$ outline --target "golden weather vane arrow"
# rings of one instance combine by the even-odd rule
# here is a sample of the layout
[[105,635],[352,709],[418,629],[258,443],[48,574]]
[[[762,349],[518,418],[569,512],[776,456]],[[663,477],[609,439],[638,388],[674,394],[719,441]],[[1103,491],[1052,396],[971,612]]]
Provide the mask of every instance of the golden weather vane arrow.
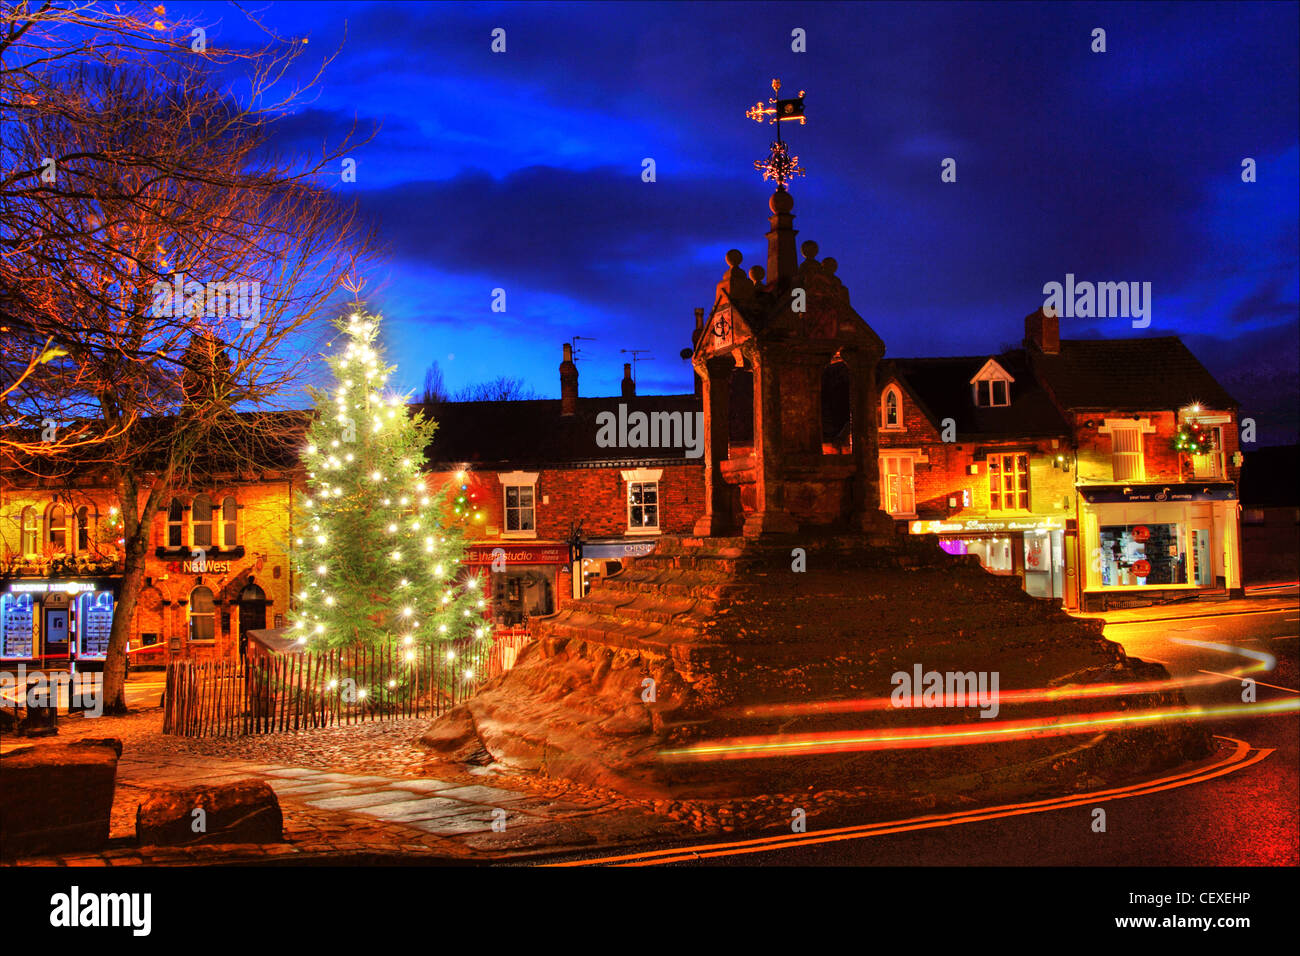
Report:
[[768,159],[754,161],[754,168],[763,173],[764,180],[776,181],[778,190],[784,191],[787,183],[795,176],[803,176],[805,171],[798,163],[798,157],[789,155],[787,145],[781,140],[781,123],[788,121],[796,121],[801,125],[806,125],[804,106],[805,91],[801,90],[796,98],[780,98],[781,83],[779,79],[772,79],[772,88],[775,95],[769,99],[767,106],[760,100],[746,112],[746,116],[761,124],[766,121],[776,126],[777,138],[772,144]]

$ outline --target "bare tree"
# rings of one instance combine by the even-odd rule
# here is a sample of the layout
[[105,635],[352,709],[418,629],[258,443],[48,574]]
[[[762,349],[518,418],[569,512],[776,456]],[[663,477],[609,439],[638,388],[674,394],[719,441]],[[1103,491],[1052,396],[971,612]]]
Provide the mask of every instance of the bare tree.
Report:
[[421,400],[423,404],[428,405],[440,404],[451,399],[446,387],[443,373],[436,359],[426,370]]
[[[301,382],[306,364],[325,334],[320,324],[342,280],[373,251],[373,237],[359,222],[353,205],[338,202],[322,184],[352,143],[345,143],[311,160],[284,161],[270,148],[275,122],[302,92],[277,100],[270,92],[296,51],[245,55],[249,87],[239,100],[216,85],[212,57],[141,57],[132,45],[136,34],[118,24],[118,51],[107,62],[102,52],[57,71],[9,72],[3,76],[6,113],[15,102],[22,121],[6,128],[4,149],[24,160],[0,185],[0,296],[7,356],[13,343],[43,351],[22,375],[8,375],[6,403],[23,425],[53,420],[81,436],[72,449],[57,442],[18,440],[0,445],[4,469],[21,469],[48,483],[88,468],[109,476],[120,509],[123,577],[103,673],[106,711],[124,711],[125,646],[143,578],[150,526],[174,490],[203,482],[212,474],[258,471],[259,463],[282,456],[300,433],[303,418],[274,411],[283,394]],[[52,180],[29,174],[57,156]],[[30,16],[22,37],[49,23]]]
[[492,380],[467,386],[457,392],[453,400],[462,402],[479,401],[510,401],[535,400],[541,397],[536,391],[525,385],[520,378],[508,376],[500,376]]

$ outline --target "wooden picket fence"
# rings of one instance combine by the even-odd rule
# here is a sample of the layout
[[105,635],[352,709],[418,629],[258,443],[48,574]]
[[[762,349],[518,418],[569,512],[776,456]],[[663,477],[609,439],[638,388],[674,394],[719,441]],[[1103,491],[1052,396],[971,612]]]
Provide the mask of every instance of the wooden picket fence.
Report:
[[252,643],[244,660],[174,661],[167,665],[163,733],[190,737],[251,735],[346,725],[369,721],[440,716],[478,691],[487,681],[510,669],[529,637],[526,629],[498,629],[489,646],[448,648],[421,647],[412,649],[396,644],[386,647],[344,647],[315,652],[280,654],[267,652]]

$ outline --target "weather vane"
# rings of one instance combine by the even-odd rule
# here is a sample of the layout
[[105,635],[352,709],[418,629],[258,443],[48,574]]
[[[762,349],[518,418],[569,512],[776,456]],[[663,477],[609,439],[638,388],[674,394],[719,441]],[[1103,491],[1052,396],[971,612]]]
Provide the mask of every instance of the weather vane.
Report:
[[768,100],[766,107],[761,100],[746,112],[746,116],[760,123],[767,121],[776,126],[776,139],[771,145],[771,150],[768,158],[754,162],[754,168],[763,173],[764,180],[776,181],[778,190],[784,191],[787,183],[795,176],[804,176],[805,170],[798,163],[798,157],[789,155],[788,148],[781,138],[781,122],[796,121],[801,125],[805,125],[804,104],[805,91],[801,90],[796,98],[780,99],[781,83],[779,79],[772,79],[772,88],[775,95]]

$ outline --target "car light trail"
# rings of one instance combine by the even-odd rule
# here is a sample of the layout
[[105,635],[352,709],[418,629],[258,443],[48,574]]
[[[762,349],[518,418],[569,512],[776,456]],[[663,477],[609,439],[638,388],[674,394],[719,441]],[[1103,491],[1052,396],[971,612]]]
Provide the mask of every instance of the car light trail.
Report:
[[784,756],[796,756],[863,751],[909,749],[991,743],[1009,740],[1025,740],[1075,734],[1121,727],[1156,724],[1169,721],[1243,716],[1300,711],[1300,697],[1286,700],[1205,708],[1195,707],[1175,707],[1126,712],[1116,711],[1048,718],[1034,718],[983,723],[979,726],[965,724],[898,730],[811,733],[794,735],[771,735],[730,738],[683,748],[660,751],[659,757],[667,761],[742,759]]

